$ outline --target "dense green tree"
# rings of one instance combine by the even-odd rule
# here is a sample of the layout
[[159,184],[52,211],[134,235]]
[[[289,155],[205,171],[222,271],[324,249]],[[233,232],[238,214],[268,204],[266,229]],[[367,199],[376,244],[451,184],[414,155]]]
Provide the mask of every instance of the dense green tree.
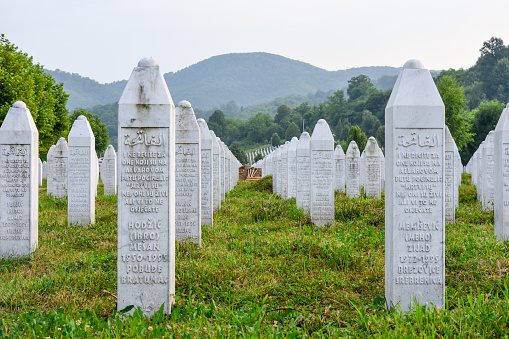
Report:
[[349,97],[349,101],[353,101],[367,93],[369,88],[374,87],[369,77],[361,74],[361,75],[351,78],[348,83],[347,93]]
[[59,137],[67,137],[69,129],[68,112],[66,105],[68,96],[63,90],[62,84],[56,84],[53,78],[45,72],[42,65],[33,63],[33,58],[22,52],[1,34],[0,39],[0,125],[12,104],[17,101],[24,101],[32,115],[39,132],[39,157],[45,158],[49,148],[58,141]]
[[368,139],[365,133],[362,132],[359,126],[355,125],[356,126],[352,126],[349,132],[349,137],[347,141],[346,145],[349,145],[352,140],[356,142],[359,149],[362,154]]
[[375,134],[375,137],[381,148],[384,147],[385,147],[385,126],[383,125],[381,126],[380,126]]
[[475,133],[474,142],[477,147],[483,141],[484,141],[489,131],[494,130],[502,112],[506,105],[495,100],[482,103],[478,108],[473,111],[474,119],[472,128],[472,132]]
[[293,121],[288,127],[285,134],[285,138],[288,142],[289,141],[294,137],[300,138],[299,137],[301,133],[299,128]]
[[95,149],[98,157],[102,157],[109,143],[109,134],[105,124],[102,122],[100,117],[89,112],[84,109],[75,109],[73,114],[69,116],[69,124],[71,127],[76,119],[81,115],[85,116],[89,122],[93,133],[95,138]]
[[466,102],[463,89],[461,86],[457,85],[455,81],[452,77],[447,75],[442,78],[437,85],[440,94],[445,106],[445,122],[448,127],[453,138],[459,150],[466,146],[469,142],[473,140],[473,134],[469,132],[471,128],[471,124],[467,120],[465,114]]
[[223,138],[225,135],[225,117],[224,113],[220,110],[215,110],[213,114],[209,117],[208,124],[209,129],[213,130],[218,137]]
[[378,129],[381,125],[380,121],[368,110],[364,110],[362,114],[361,130],[368,136],[374,136]]
[[277,146],[281,145],[281,140],[278,134],[279,133],[273,133],[273,135],[271,137],[271,145],[273,146]]
[[232,144],[229,148],[232,153],[237,159],[240,163],[245,164],[247,164],[248,163],[245,151],[236,144]]
[[281,125],[281,124],[283,121],[291,116],[291,108],[284,104],[277,108],[277,110],[276,114],[274,118],[274,122]]
[[348,119],[339,119],[339,120],[334,131],[335,140],[344,140],[348,139],[349,135],[349,132],[352,126],[351,125]]

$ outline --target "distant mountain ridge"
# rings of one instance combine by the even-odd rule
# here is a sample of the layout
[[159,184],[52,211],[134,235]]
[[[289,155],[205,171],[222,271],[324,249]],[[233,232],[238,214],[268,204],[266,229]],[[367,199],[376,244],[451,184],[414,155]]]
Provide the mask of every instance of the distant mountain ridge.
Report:
[[[203,110],[208,110],[234,100],[240,107],[263,103],[278,97],[283,97],[289,95],[305,95],[316,92],[317,90],[326,91],[345,88],[352,77],[362,74],[369,76],[376,85],[376,80],[383,77],[392,77],[398,74],[401,68],[385,66],[378,66],[351,68],[346,70],[328,71],[303,62],[264,52],[236,53],[214,56],[178,71],[163,74],[175,104],[184,99],[190,101],[193,107]],[[57,70],[53,71],[46,70],[58,82],[64,83],[64,90],[70,95],[67,106],[71,111],[75,108],[89,108],[101,104],[108,104],[118,101],[127,81],[123,80],[105,84],[101,84],[94,80],[72,73]]]

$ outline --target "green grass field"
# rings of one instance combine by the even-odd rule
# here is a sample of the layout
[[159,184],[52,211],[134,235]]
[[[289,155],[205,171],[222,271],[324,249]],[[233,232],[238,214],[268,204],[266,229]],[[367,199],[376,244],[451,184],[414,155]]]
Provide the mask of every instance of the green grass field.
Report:
[[130,318],[116,313],[116,267],[117,249],[116,197],[103,197],[101,191],[96,201],[96,224],[88,227],[67,227],[66,199],[56,200],[47,196],[44,188],[40,190],[39,213],[39,247],[31,258],[19,260],[0,260],[0,336],[15,338],[143,338],[260,337],[264,338],[329,337],[507,337],[509,333],[509,242],[499,243],[494,236],[493,212],[483,212],[475,199],[475,187],[470,186],[467,174],[460,190],[460,207],[456,213],[456,224],[446,226],[446,309],[427,309],[421,306],[408,315],[384,309],[384,201],[362,198],[350,199],[341,194],[336,195],[335,226],[318,228],[311,224],[309,216],[296,208],[294,199],[284,200],[272,194],[270,177],[251,183],[241,182],[228,194],[220,212],[214,214],[214,227],[204,227],[202,247],[187,243],[176,245],[176,301],[170,317],[158,312],[151,320],[137,312]]

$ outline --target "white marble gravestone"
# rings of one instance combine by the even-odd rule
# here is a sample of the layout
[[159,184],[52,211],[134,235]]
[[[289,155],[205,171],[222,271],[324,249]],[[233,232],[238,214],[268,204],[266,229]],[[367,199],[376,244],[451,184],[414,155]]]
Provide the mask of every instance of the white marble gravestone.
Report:
[[221,154],[221,148],[218,141],[214,131],[210,130],[210,134],[212,139],[212,147],[213,155],[212,159],[213,171],[212,176],[213,174],[213,180],[212,184],[213,192],[212,196],[213,202],[213,207],[214,211],[218,211],[221,206],[221,198],[220,193],[221,195],[220,182],[221,164],[220,160]]
[[96,191],[94,167],[95,158],[94,157],[95,139],[89,123],[86,117],[81,114],[74,122],[68,137],[68,204],[68,225],[87,225],[95,223],[95,191]]
[[360,151],[356,142],[352,140],[349,145],[345,157],[346,155],[346,195],[349,197],[356,197],[360,196]]
[[308,132],[303,132],[300,137],[297,147],[297,192],[296,203],[297,207],[302,209],[307,212],[310,212],[311,202],[311,149],[310,142],[311,138]]
[[213,225],[213,151],[213,144],[211,135],[207,124],[204,119],[198,119],[197,121],[200,128],[201,136],[201,221],[202,225]]
[[338,144],[335,149],[334,153],[335,169],[335,190],[336,190],[340,192],[345,192],[345,154],[340,144]]
[[42,164],[42,179],[47,179],[47,161],[44,161]]
[[483,178],[482,180],[483,174],[483,153],[484,145],[485,141],[482,141],[478,148],[476,152],[477,156],[477,160],[478,168],[476,182],[477,196],[477,200],[481,202],[482,204],[483,192]]
[[282,146],[281,157],[281,197],[284,199],[288,199],[288,153],[289,143],[288,141]]
[[118,228],[117,309],[121,310],[130,305],[140,308],[146,316],[151,316],[164,304],[163,310],[164,314],[170,314],[175,292],[175,107],[157,62],[151,58],[143,58],[133,70],[120,99],[118,116],[119,126],[119,143],[118,147],[119,161]]
[[0,128],[0,146],[1,150],[0,157],[0,185],[1,189],[0,198],[1,207],[0,218],[2,225],[0,229],[0,257],[4,258],[26,256],[30,255],[38,246],[38,178],[39,134],[31,114],[25,103],[17,100],[9,110]]
[[43,182],[43,164],[40,158],[39,157],[38,166],[38,185],[41,186],[42,186]]
[[452,136],[447,126],[445,126],[445,149],[444,172],[444,193],[445,215],[445,223],[455,223],[455,179],[454,148],[454,141]]
[[494,178],[495,182],[494,195],[494,212],[495,234],[500,241],[506,241],[509,237],[509,103],[502,113],[496,126],[494,136],[494,161],[495,174]]
[[370,137],[367,142],[364,152],[365,170],[365,180],[364,191],[366,196],[378,199],[382,198],[381,197],[381,155],[382,153],[375,138],[374,137]]
[[53,190],[52,195],[56,198],[63,198],[67,196],[68,166],[68,146],[65,138],[61,137],[58,141],[53,151],[53,162],[54,166],[53,169],[52,184]]
[[414,303],[443,307],[445,303],[445,260],[444,169],[444,144],[445,108],[430,72],[417,60],[409,60],[399,75],[385,110],[386,169],[385,220],[385,295],[388,308],[400,304],[402,311],[408,311]]
[[54,164],[55,160],[53,155],[54,153],[55,145],[52,145],[49,149],[47,155],[47,194],[49,195],[53,195],[54,193],[54,186],[52,178],[53,178]]
[[483,148],[483,162],[482,185],[482,204],[483,210],[493,210],[494,206],[494,144],[493,135],[494,131],[490,131],[487,136],[484,143]]
[[117,155],[112,145],[108,145],[108,146],[104,154],[103,160],[100,166],[100,174],[104,187],[104,195],[113,195],[117,194]]
[[297,137],[293,137],[290,142],[288,148],[288,177],[287,175],[288,183],[288,198],[296,197],[297,193],[297,151],[298,141],[299,141]]
[[277,149],[276,154],[276,167],[275,172],[276,178],[275,183],[276,181],[276,186],[275,193],[281,195],[282,187],[282,146],[281,146]]
[[178,241],[188,240],[201,244],[201,161],[200,148],[201,142],[200,129],[196,120],[195,115],[190,103],[187,101],[181,101],[176,108],[175,119],[175,151],[176,171],[175,182],[176,192],[175,199],[176,207],[175,211],[176,239]]
[[311,221],[318,226],[323,226],[329,224],[334,225],[334,140],[328,124],[324,119],[319,119],[315,126],[310,140],[311,158],[310,156],[311,168],[311,207],[310,211]]
[[225,193],[226,185],[225,181],[226,175],[226,148],[224,143],[218,137],[219,147],[221,148],[220,161],[221,162],[220,167],[221,171],[220,176],[220,181],[221,179],[220,186],[221,191],[220,195],[221,201],[224,201],[226,192]]

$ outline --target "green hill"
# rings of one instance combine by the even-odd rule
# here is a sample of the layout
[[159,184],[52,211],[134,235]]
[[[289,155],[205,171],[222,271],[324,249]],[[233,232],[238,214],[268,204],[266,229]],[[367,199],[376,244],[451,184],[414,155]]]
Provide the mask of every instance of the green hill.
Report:
[[[399,73],[399,68],[381,66],[371,67],[352,68],[346,70],[328,71],[303,62],[268,53],[235,53],[215,56],[192,65],[177,72],[171,72],[164,75],[175,104],[184,99],[191,102],[196,109],[208,110],[234,100],[240,106],[248,106],[258,104],[289,95],[300,95],[305,96],[318,90],[326,92],[347,87],[349,79],[360,74],[364,74],[375,80],[385,76],[393,76]],[[101,84],[94,80],[83,77],[78,74],[57,71],[48,71],[56,81],[64,83],[64,89],[70,96],[67,107],[71,110],[78,107],[91,107],[101,104],[108,104],[118,101],[125,85],[126,80],[105,84]]]

